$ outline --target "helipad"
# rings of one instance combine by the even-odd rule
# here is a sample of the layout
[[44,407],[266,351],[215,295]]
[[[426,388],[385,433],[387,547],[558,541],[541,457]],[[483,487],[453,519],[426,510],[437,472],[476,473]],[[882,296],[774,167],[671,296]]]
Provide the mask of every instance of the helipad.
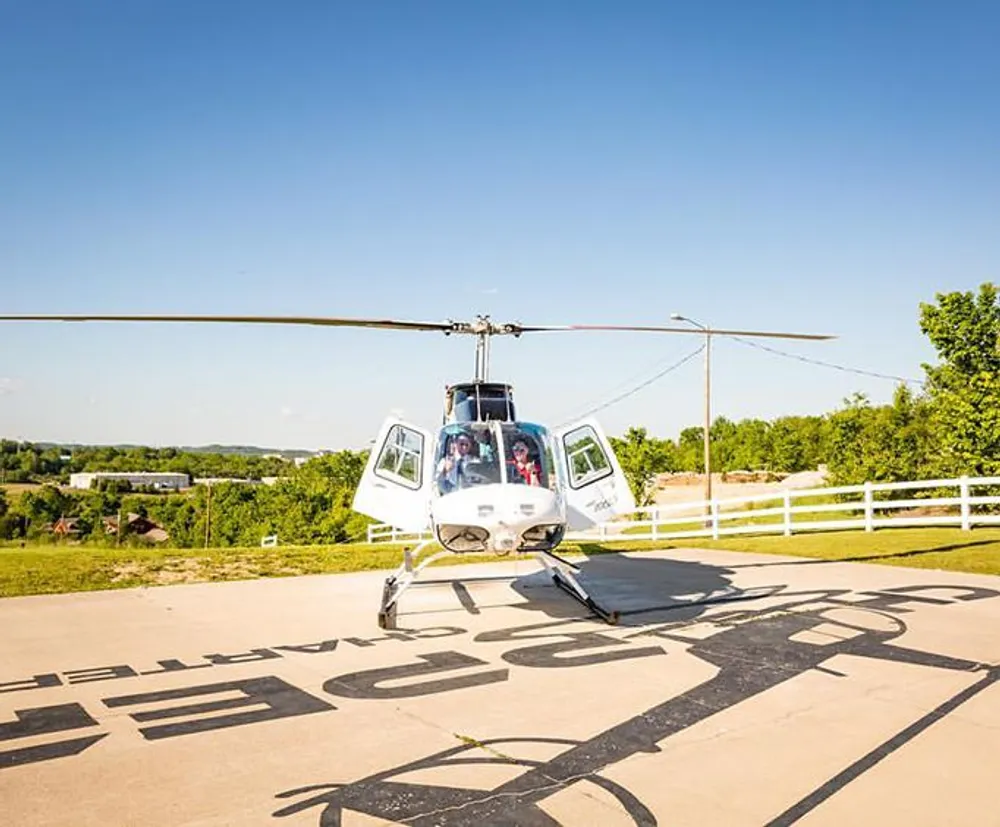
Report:
[[1000,824],[993,794],[1000,763],[1000,578],[706,551],[599,556],[583,563],[583,581],[609,606],[624,611],[620,626],[595,622],[528,563],[451,567],[403,596],[397,632],[378,630],[376,614],[384,573],[309,577],[0,600],[0,823],[14,825],[483,825],[885,825]]

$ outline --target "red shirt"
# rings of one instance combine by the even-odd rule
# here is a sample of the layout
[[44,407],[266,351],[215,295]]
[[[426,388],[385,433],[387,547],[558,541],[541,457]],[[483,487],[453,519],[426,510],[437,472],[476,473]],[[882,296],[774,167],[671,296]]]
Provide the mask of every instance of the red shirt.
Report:
[[530,484],[539,480],[539,470],[536,463],[529,461],[523,464],[515,462],[514,467],[515,471],[521,476],[525,483]]

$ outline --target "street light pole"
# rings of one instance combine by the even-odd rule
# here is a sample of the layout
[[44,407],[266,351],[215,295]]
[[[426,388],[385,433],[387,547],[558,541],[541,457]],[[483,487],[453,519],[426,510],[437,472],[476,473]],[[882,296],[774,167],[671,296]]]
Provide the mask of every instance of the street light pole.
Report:
[[704,413],[703,436],[703,460],[705,475],[705,489],[706,515],[711,515],[712,485],[712,477],[710,447],[711,406],[711,329],[696,321],[677,313],[673,313],[670,318],[676,321],[685,321],[699,328],[705,332],[705,358]]
[[712,486],[712,477],[710,447],[711,401],[711,334],[706,332],[705,341],[705,374],[703,448],[704,456],[706,513],[711,514]]

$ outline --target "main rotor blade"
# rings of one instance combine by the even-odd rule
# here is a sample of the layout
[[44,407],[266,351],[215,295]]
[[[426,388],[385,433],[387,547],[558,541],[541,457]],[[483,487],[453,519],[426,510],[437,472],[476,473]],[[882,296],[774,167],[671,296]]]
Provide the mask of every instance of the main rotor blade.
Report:
[[836,338],[836,336],[823,334],[809,334],[763,331],[657,326],[607,325],[547,325],[543,326],[517,325],[519,332],[601,331],[622,332],[677,333],[689,334],[777,338],[809,340],[826,340]]
[[385,319],[308,316],[206,315],[168,314],[0,314],[0,321],[137,322],[226,323],[289,325],[307,325],[331,327],[351,327],[460,333],[476,335],[519,335],[526,332],[634,332],[700,334],[809,340],[822,340],[836,338],[830,335],[683,327],[623,325],[522,325],[518,323],[500,324],[493,322],[487,317],[481,317],[475,322],[448,321],[442,322],[431,322]]
[[186,315],[78,314],[9,314],[0,316],[0,321],[53,321],[84,322],[91,321],[221,323],[308,325],[338,327],[353,327],[454,332],[456,326],[451,322],[427,322],[381,319],[293,316]]

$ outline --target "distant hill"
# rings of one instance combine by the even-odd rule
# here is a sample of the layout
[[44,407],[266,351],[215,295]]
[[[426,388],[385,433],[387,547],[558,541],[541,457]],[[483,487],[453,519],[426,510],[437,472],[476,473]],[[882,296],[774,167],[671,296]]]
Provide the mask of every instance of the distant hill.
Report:
[[237,446],[212,444],[203,446],[179,446],[178,450],[195,453],[235,454],[252,456],[269,455],[279,455],[287,458],[310,457],[318,452],[304,449],[282,449],[253,446]]
[[[181,452],[257,456],[271,455],[284,457],[288,459],[301,458],[308,458],[319,452],[305,449],[283,449],[253,446],[209,444],[200,446],[156,446],[160,448],[172,447]],[[100,446],[74,443],[35,442],[33,444],[44,450],[55,447],[70,450],[100,447],[110,447],[120,450],[126,450],[152,447],[147,445],[129,444],[118,444],[107,446]]]

